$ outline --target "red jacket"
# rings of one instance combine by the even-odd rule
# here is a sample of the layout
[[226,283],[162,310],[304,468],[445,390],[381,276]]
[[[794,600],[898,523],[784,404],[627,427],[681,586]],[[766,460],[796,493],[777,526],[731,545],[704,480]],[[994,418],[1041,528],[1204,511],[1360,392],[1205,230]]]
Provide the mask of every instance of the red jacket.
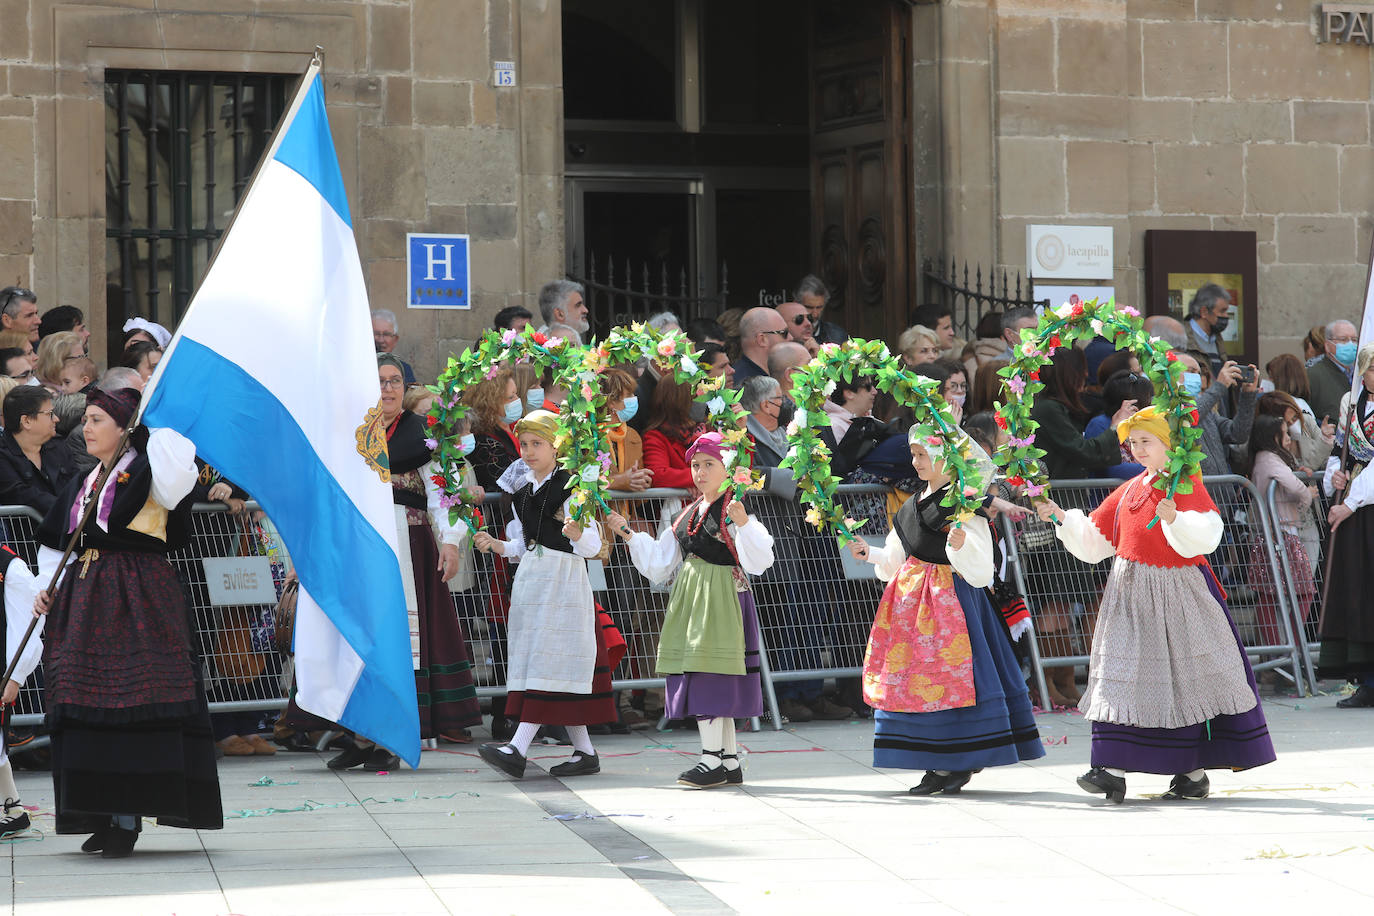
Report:
[[687,444],[668,436],[659,428],[643,432],[643,466],[653,472],[652,486],[689,489],[694,486],[686,457]]

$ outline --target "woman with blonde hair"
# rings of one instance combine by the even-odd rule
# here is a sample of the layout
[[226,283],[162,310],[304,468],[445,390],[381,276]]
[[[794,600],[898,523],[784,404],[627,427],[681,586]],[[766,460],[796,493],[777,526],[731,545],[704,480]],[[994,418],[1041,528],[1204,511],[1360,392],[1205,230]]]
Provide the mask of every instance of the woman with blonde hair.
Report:
[[497,491],[499,477],[520,455],[518,444],[512,431],[514,423],[524,415],[523,402],[519,397],[515,381],[509,368],[500,367],[490,377],[464,393],[463,400],[469,409],[469,417],[475,440],[475,447],[469,458],[480,486],[491,493]]
[[940,357],[940,343],[938,335],[932,330],[921,325],[914,325],[902,332],[898,339],[898,352],[909,369],[933,362]]
[[7,349],[12,348],[21,350],[28,361],[31,371],[37,367],[37,354],[26,333],[19,330],[0,331],[0,349]]
[[34,373],[41,383],[55,393],[59,393],[62,386],[61,379],[62,370],[67,359],[85,357],[85,350],[80,335],[74,332],[57,332],[40,339]]

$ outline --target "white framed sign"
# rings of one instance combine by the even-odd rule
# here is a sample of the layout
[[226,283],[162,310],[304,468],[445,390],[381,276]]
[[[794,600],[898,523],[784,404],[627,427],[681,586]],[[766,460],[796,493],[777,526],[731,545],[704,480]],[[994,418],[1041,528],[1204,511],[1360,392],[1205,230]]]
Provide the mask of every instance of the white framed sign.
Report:
[[1114,258],[1112,226],[1081,226],[1029,225],[1027,229],[1027,256],[1028,274],[1033,280],[1048,279],[1071,279],[1080,280],[1112,278]]
[[230,557],[226,558],[202,558],[202,564],[211,606],[274,605],[278,599],[273,579],[270,559],[266,557]]

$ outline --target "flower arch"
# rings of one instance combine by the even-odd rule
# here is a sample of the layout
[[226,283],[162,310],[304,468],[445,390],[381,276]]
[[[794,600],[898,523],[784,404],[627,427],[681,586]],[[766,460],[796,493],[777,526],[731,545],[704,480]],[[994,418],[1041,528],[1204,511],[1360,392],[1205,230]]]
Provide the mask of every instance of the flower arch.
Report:
[[793,378],[793,392],[798,411],[786,431],[792,447],[780,466],[792,469],[797,478],[801,501],[811,506],[805,518],[820,531],[831,527],[842,546],[854,538],[865,520],[847,517],[834,500],[839,479],[830,473],[830,450],[818,433],[828,422],[823,406],[840,380],[851,383],[855,376],[872,376],[880,389],[892,395],[901,404],[914,407],[918,420],[929,419],[938,433],[929,437],[928,447],[932,452],[938,448],[941,462],[950,470],[953,485],[941,504],[956,508],[956,525],[971,517],[981,504],[984,485],[970,451],[967,438],[962,436],[939,391],[939,382],[917,376],[895,359],[884,342],[853,338],[842,344],[823,344],[817,356]]
[[1114,300],[1082,302],[1075,296],[1055,310],[1046,310],[1035,330],[1024,329],[1010,365],[998,372],[1003,377],[1001,402],[997,404],[997,423],[1009,436],[1008,447],[998,450],[997,462],[1005,467],[1010,484],[1025,485],[1027,495],[1035,499],[1048,491],[1049,483],[1040,460],[1047,453],[1034,445],[1037,423],[1029,415],[1035,397],[1044,387],[1038,374],[1058,347],[1071,346],[1080,338],[1096,335],[1104,337],[1119,349],[1131,349],[1141,361],[1142,369],[1155,385],[1154,405],[1167,417],[1172,441],[1167,472],[1153,483],[1169,495],[1192,492],[1191,476],[1199,472],[1203,454],[1196,444],[1202,435],[1195,400],[1181,385],[1183,367],[1168,344],[1145,333],[1139,311],[1129,306],[1117,306]]

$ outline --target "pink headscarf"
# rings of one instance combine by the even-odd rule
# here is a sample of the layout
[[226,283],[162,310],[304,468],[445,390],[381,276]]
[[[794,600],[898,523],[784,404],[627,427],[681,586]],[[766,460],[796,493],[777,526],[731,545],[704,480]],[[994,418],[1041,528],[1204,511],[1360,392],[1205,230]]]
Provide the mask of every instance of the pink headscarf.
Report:
[[725,448],[723,438],[719,432],[712,431],[700,434],[686,451],[686,459],[689,463],[693,456],[698,453],[713,457],[724,463],[723,452]]

